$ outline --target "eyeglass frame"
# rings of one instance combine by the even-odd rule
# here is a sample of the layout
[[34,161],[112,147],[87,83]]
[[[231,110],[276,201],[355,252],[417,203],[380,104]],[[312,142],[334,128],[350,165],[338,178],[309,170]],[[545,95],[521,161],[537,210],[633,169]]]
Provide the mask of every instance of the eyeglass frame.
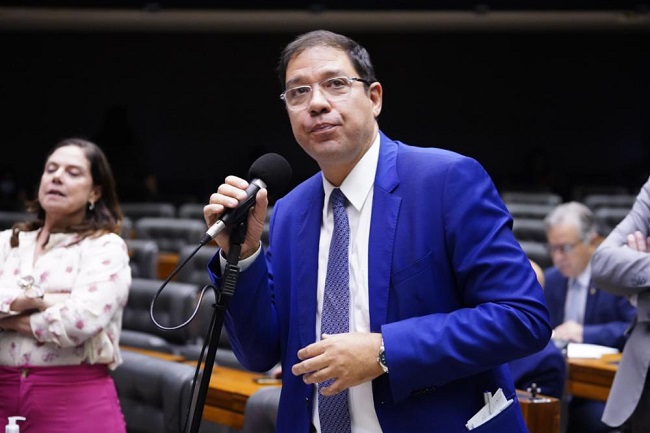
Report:
[[551,255],[555,252],[560,252],[563,254],[568,254],[572,252],[579,244],[584,243],[579,240],[573,243],[566,243],[555,245],[546,244],[546,248]]
[[[369,87],[372,83],[365,79],[358,77],[336,76],[338,77],[330,77],[322,80],[316,83],[302,85],[293,87],[286,89],[279,95],[280,99],[284,102],[287,108],[293,110],[299,110],[307,107],[295,106],[291,106],[286,98],[286,93],[301,88],[309,88],[309,93],[313,93],[315,84],[319,86],[317,87],[322,87],[321,84],[328,81],[332,80],[341,79],[345,79],[349,81],[348,87],[349,91],[345,94],[348,95],[351,90],[353,82],[360,82]],[[307,105],[311,99],[306,99]],[[326,99],[330,100],[325,92]]]

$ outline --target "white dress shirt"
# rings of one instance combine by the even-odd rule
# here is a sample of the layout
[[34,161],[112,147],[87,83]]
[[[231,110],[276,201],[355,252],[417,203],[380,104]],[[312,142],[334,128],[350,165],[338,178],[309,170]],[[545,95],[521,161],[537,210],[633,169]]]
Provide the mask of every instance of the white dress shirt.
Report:
[[[368,251],[373,195],[373,187],[379,155],[379,134],[372,145],[339,187],[350,203],[346,208],[349,221],[350,235],[350,249],[349,253],[350,271],[350,332],[370,332],[368,272]],[[319,247],[317,298],[316,341],[320,340],[321,317],[330,243],[333,230],[333,215],[329,200],[331,192],[335,187],[323,177],[323,184],[325,193]],[[376,433],[382,431],[374,407],[371,381],[349,389],[349,404],[352,427],[352,433]],[[320,422],[318,416],[318,404],[315,398],[313,416],[312,420],[316,429],[320,433]],[[317,387],[314,395],[318,398]]]

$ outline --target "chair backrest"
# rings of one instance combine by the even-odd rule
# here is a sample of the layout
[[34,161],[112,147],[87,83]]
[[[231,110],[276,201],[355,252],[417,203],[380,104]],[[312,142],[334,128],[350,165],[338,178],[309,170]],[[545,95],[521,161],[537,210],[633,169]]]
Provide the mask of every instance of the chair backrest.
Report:
[[631,209],[636,199],[636,196],[629,194],[590,194],[585,197],[583,203],[594,212],[601,208],[623,208],[627,210]]
[[134,239],[126,239],[125,241],[127,245],[130,258],[130,265],[133,278],[137,278],[156,279],[159,251],[158,245],[154,240]]
[[155,217],[172,218],[176,216],[176,208],[173,203],[165,202],[126,202],[121,204],[122,211],[124,215],[132,219],[134,222],[144,217]]
[[25,212],[13,211],[0,211],[0,231],[9,229],[17,222],[30,221],[37,217],[33,214]]
[[528,258],[534,261],[543,269],[545,269],[553,265],[552,259],[548,250],[545,243],[540,242],[536,241],[519,241],[522,248]]
[[545,228],[543,220],[538,219],[520,218],[515,218],[513,222],[513,226],[512,230],[515,237],[518,241],[534,241],[544,243],[547,241]]
[[156,241],[161,252],[168,252],[179,253],[183,246],[190,245],[198,246],[199,241],[202,239],[207,229],[205,222],[201,220],[180,218],[144,217],[135,222],[135,231],[137,239],[148,239]]
[[134,238],[135,233],[134,232],[134,223],[132,219],[127,216],[123,216],[121,228],[120,236],[125,239],[130,239]]
[[[177,354],[184,356],[187,360],[198,360],[200,356],[204,343],[210,344],[205,341],[210,329],[212,319],[215,313],[214,305],[216,301],[215,295],[213,290],[207,290],[196,317],[189,326],[193,343],[188,344],[178,348]],[[226,328],[222,327],[220,331],[215,358],[215,363],[222,366],[245,370],[234,354]]]
[[244,425],[240,433],[274,433],[281,390],[280,387],[272,386],[274,387],[261,388],[253,393],[248,399],[245,405],[244,414]]
[[177,216],[180,218],[186,218],[197,219],[202,221],[204,220],[203,211],[205,204],[199,203],[185,203],[180,205],[178,209]]
[[561,195],[549,192],[537,192],[515,191],[505,191],[500,195],[506,204],[511,203],[530,203],[545,204],[555,206],[559,205],[562,201]]
[[594,213],[601,226],[602,235],[606,236],[626,217],[630,210],[628,208],[620,207],[622,208],[614,207],[613,208],[607,207],[602,207],[595,210]]
[[507,203],[506,206],[511,215],[516,219],[519,218],[527,218],[543,220],[555,207],[555,205],[532,203]]
[[165,360],[125,350],[121,352],[124,362],[111,373],[114,381],[127,428],[129,433],[183,433],[191,401],[191,388],[196,368],[186,364]]
[[[203,247],[181,268],[176,276],[176,281],[195,284],[201,287],[211,283],[207,270],[207,266],[219,249],[215,246],[207,245]],[[196,248],[194,245],[187,245],[180,249],[178,264],[182,263],[193,253]]]
[[[133,278],[127,304],[124,310],[123,318],[121,344],[143,348],[167,351],[174,354],[178,346],[187,344],[192,341],[192,332],[189,326],[173,331],[160,330],[150,319],[150,306],[154,296],[161,286],[162,281],[149,279]],[[168,327],[179,325],[188,319],[195,307],[199,288],[195,284],[181,283],[172,281],[168,283],[155,302],[154,317],[159,324]],[[156,347],[161,344],[161,339],[164,347]]]

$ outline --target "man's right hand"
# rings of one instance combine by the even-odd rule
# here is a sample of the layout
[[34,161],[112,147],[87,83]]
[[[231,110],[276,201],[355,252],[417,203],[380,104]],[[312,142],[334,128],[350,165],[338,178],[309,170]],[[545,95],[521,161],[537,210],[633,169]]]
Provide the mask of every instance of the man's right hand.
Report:
[[[216,223],[225,210],[234,208],[247,197],[246,192],[249,183],[245,180],[235,176],[228,176],[223,184],[218,187],[217,192],[212,194],[209,200],[209,204],[205,206],[203,211],[206,224],[210,227]],[[245,259],[257,251],[260,245],[260,242],[264,227],[268,205],[267,190],[262,188],[256,195],[256,203],[249,213],[247,231],[245,241],[242,246],[240,259]],[[224,253],[228,254],[230,243],[230,228],[218,234],[215,238],[216,243],[221,247]]]

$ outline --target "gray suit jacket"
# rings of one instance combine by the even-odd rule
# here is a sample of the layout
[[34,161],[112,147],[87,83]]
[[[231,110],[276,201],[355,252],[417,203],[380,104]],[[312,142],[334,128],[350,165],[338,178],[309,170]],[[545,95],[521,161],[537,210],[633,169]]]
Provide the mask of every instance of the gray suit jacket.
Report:
[[623,354],[602,419],[607,424],[614,427],[622,425],[633,413],[641,395],[650,363],[650,253],[639,252],[627,247],[626,236],[638,230],[646,236],[650,236],[650,178],[642,188],[630,212],[598,248],[592,258],[592,278],[604,290],[617,295],[637,296],[637,315],[632,332],[625,346]]

